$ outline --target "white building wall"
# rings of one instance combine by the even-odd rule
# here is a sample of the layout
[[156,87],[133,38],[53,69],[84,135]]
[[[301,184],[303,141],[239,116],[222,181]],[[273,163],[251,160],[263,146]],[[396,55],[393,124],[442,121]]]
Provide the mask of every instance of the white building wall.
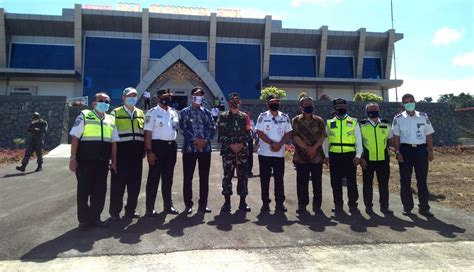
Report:
[[285,90],[287,95],[285,99],[288,100],[298,100],[298,97],[301,92],[306,92],[307,95],[314,98],[314,99],[318,99],[317,95],[316,94],[316,88],[297,88],[283,87],[279,87],[284,90]]
[[331,99],[342,98],[347,100],[348,101],[352,101],[354,96],[354,93],[352,89],[330,89],[326,88],[319,92],[319,96],[320,95],[323,93],[327,94]]
[[65,96],[69,98],[80,96],[82,96],[82,90],[78,90],[79,86],[81,86],[81,83],[71,82],[45,82],[23,81],[10,81],[8,85],[18,87],[36,87],[37,95],[46,96]]

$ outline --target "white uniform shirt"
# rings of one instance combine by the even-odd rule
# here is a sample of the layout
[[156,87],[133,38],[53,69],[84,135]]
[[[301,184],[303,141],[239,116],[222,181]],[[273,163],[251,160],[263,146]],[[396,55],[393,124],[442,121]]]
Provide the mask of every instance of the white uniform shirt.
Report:
[[219,115],[219,111],[220,113],[219,109],[214,107],[214,108],[211,109],[211,113],[213,117],[218,117]]
[[158,105],[151,109],[146,113],[144,131],[152,131],[152,140],[160,140],[171,141],[176,139],[179,119],[178,114],[173,108],[169,107],[165,110]]
[[[71,130],[70,133],[70,135],[80,139],[83,133],[84,129],[84,118],[83,114],[79,114],[76,118],[74,125]],[[114,142],[119,142],[120,140],[116,126],[113,130],[112,135],[111,141]],[[98,117],[97,113],[94,112]]]
[[422,112],[415,111],[415,115],[411,116],[405,111],[395,116],[392,126],[393,130],[393,134],[400,137],[400,143],[405,144],[426,144],[426,136],[434,133],[434,130],[429,119],[427,114]]
[[146,90],[143,94],[143,97],[146,98],[150,98],[151,96],[151,94],[147,91]]
[[[355,127],[356,147],[356,153],[355,157],[360,158],[361,158],[363,151],[362,137],[360,128],[359,124]],[[322,148],[326,158],[329,158],[329,142],[328,137],[326,137],[323,143]],[[326,125],[326,135],[330,135],[330,130]],[[347,118],[347,114],[343,117],[343,118]]]
[[[289,117],[285,114],[279,111],[277,115],[273,116],[269,110],[265,112],[260,114],[256,126],[256,130],[261,131],[274,142],[280,142],[286,133],[292,131],[292,129]],[[284,157],[285,152],[285,148],[283,145],[280,150],[276,152],[272,151],[270,145],[264,141],[260,141],[259,144],[258,154],[263,156],[278,157]]]

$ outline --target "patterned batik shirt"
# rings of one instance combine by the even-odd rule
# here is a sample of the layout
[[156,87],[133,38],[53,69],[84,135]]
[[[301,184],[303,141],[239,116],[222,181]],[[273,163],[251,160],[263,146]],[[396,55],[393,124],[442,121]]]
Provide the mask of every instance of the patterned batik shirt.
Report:
[[[292,122],[292,126],[293,130],[292,135],[294,137],[298,136],[306,145],[313,146],[322,137],[326,137],[325,125],[324,121],[321,117],[314,115],[309,119],[305,119],[302,114],[301,114],[293,118]],[[311,159],[297,144],[295,144],[294,162],[303,164],[307,163],[318,164],[323,162],[324,156],[322,146],[319,148],[315,157]]]
[[[179,122],[180,132],[184,138],[182,150],[183,153],[206,152],[211,152],[211,141],[214,137],[215,133],[215,124],[210,112],[210,111],[205,108],[201,107],[199,109],[195,109],[189,106],[181,110]],[[194,142],[197,138],[201,138],[206,140],[208,144],[204,148],[199,150],[194,146]]]

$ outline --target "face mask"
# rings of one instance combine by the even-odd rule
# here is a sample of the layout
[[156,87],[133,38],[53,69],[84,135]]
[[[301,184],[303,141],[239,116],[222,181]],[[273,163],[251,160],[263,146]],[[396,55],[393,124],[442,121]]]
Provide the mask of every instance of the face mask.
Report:
[[369,111],[368,112],[367,111],[368,117],[373,118],[375,118],[379,116],[379,111]]
[[171,98],[162,98],[164,99],[160,99],[160,103],[166,106],[169,106],[167,105],[171,104]]
[[306,106],[308,107],[303,107],[303,112],[308,113],[313,113],[314,109],[314,107],[312,106]]
[[278,111],[280,106],[280,104],[269,104],[269,106],[268,106],[271,111]]
[[125,100],[125,104],[129,106],[135,106],[137,102],[137,98],[135,97],[126,97]]
[[415,103],[407,103],[403,105],[405,106],[404,107],[406,111],[414,111],[415,109]]
[[340,116],[345,114],[347,113],[347,109],[341,108],[337,109],[335,109],[336,113],[336,114]]
[[239,102],[235,101],[230,101],[229,103],[229,107],[233,108],[236,109],[234,108],[239,108],[240,104]]
[[104,102],[97,102],[95,108],[98,112],[103,113],[107,112],[109,109],[109,104]]
[[192,96],[192,102],[196,104],[201,105],[204,99],[204,97],[202,96]]

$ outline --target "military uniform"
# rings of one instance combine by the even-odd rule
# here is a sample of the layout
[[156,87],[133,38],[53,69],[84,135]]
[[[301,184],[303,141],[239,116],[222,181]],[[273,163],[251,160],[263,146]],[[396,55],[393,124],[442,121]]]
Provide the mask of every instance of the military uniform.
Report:
[[[248,193],[247,183],[248,181],[247,176],[248,142],[251,137],[250,128],[246,114],[240,111],[236,114],[234,114],[230,111],[224,111],[219,117],[217,122],[221,145],[221,150],[220,154],[222,157],[224,176],[222,183],[222,195],[232,195],[232,180],[235,168],[237,168],[237,175],[238,179],[237,190],[237,195],[246,196]],[[237,154],[232,151],[229,144],[234,144],[239,143],[243,145],[243,148]]]
[[100,222],[100,216],[104,206],[107,188],[107,179],[112,149],[112,142],[117,142],[119,139],[115,124],[115,120],[113,116],[105,113],[102,119],[93,111],[84,109],[76,119],[74,126],[70,131],[70,135],[79,139],[76,157],[78,166],[76,170],[76,175],[78,183],[77,188],[77,198],[78,220],[81,224],[90,224],[96,222]]
[[419,208],[421,212],[428,212],[430,208],[428,203],[429,199],[429,193],[427,185],[428,165],[429,167],[428,156],[428,152],[426,142],[426,136],[433,134],[434,130],[427,114],[422,112],[415,111],[412,117],[405,111],[395,116],[393,123],[393,134],[400,137],[400,148],[397,152],[402,154],[404,161],[399,163],[401,192],[400,193],[402,202],[405,212],[410,212],[414,206],[411,188],[411,180],[413,168],[415,169],[417,183],[419,204]]
[[48,127],[48,123],[44,120],[40,118],[38,113],[34,113],[33,116],[37,116],[37,119],[33,119],[30,123],[28,127],[28,135],[26,140],[26,144],[27,148],[26,148],[24,157],[22,161],[22,166],[15,167],[16,169],[23,172],[25,169],[34,151],[37,157],[37,161],[38,167],[37,165],[36,171],[41,171],[43,162],[42,152],[43,148],[45,135],[47,131]]
[[366,211],[372,212],[373,201],[373,184],[374,172],[376,173],[378,182],[380,210],[383,212],[387,212],[389,207],[389,194],[388,185],[390,174],[390,167],[389,165],[390,159],[388,151],[388,139],[391,138],[391,127],[387,120],[383,120],[379,119],[375,122],[370,119],[360,121],[360,125],[364,151],[362,157],[367,163],[366,169],[362,169],[363,177],[363,195]]
[[141,185],[143,164],[144,146],[144,112],[140,109],[135,107],[133,111],[128,110],[124,105],[112,110],[111,115],[115,117],[115,122],[118,132],[120,140],[117,144],[117,174],[112,172],[111,181],[110,201],[109,214],[113,217],[118,217],[122,209],[124,192],[126,187],[128,192],[127,202],[125,209],[125,216],[134,216]]

